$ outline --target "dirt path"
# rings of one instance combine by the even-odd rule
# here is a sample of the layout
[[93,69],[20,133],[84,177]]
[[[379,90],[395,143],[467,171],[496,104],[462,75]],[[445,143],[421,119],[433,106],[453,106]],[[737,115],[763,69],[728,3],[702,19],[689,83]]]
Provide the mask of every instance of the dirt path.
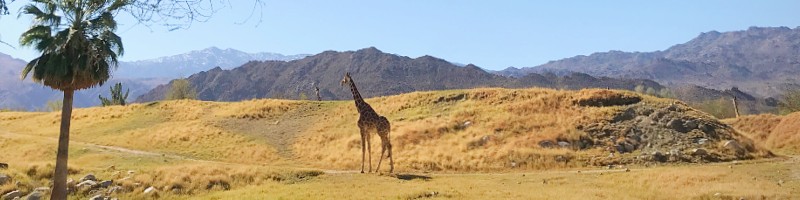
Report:
[[320,110],[327,109],[325,105],[312,102],[291,110],[276,117],[255,120],[245,119],[228,119],[215,122],[211,122],[223,128],[255,139],[264,141],[275,148],[280,156],[287,159],[293,159],[292,146],[295,139],[309,127],[308,124],[314,123],[322,118],[324,114],[320,115]]
[[[106,152],[112,151],[136,155],[145,156],[164,157],[174,159],[195,161],[204,162],[222,163],[229,164],[237,164],[235,163],[229,163],[216,161],[206,160],[197,159],[179,155],[175,154],[154,152],[131,149],[115,146],[109,146],[90,143],[72,140],[70,140],[70,144],[74,144],[84,146],[91,148],[100,150]],[[0,130],[0,137],[4,137],[8,138],[11,137],[34,138],[32,139],[48,140],[52,141],[57,144],[58,138],[52,137],[33,135],[15,133],[8,131]]]

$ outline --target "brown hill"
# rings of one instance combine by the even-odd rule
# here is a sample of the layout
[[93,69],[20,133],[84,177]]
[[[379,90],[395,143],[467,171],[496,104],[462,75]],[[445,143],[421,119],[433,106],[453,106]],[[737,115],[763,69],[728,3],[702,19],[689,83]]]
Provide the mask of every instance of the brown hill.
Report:
[[723,120],[728,124],[741,131],[758,143],[766,147],[778,151],[776,152],[795,154],[800,153],[800,112],[796,112],[785,116],[780,116],[769,114],[745,116],[733,119]]
[[[444,60],[430,56],[412,58],[385,53],[372,47],[355,51],[338,52],[328,51],[301,59],[287,62],[281,61],[250,62],[240,67],[229,70],[218,68],[192,75],[188,79],[198,93],[199,100],[236,101],[255,98],[275,98],[296,99],[311,98],[315,96],[314,85],[318,85],[323,99],[330,100],[352,99],[351,93],[339,84],[344,72],[351,72],[364,97],[383,96],[418,91],[473,88],[482,87],[502,87],[519,88],[536,86],[540,87],[573,89],[588,88],[611,88],[631,90],[637,85],[643,85],[657,89],[664,87],[650,80],[629,79],[599,78],[579,73],[573,73],[562,76],[551,74],[532,74],[518,78],[512,78],[491,74],[474,65],[458,66]],[[162,100],[170,85],[161,85],[136,99],[139,102]]]
[[786,27],[772,28],[752,27],[748,30],[721,33],[714,31],[703,33],[691,41],[671,47],[663,51],[649,52],[629,52],[613,51],[569,58],[550,62],[536,67],[519,69],[513,68],[498,73],[509,75],[520,76],[525,73],[550,71],[555,72],[571,71],[585,73],[595,76],[606,76],[620,78],[636,78],[651,79],[669,86],[691,84],[714,89],[725,89],[736,87],[753,94],[765,97],[780,95],[787,86],[800,84],[800,78],[796,75],[800,73],[800,28],[791,29]]
[[[392,126],[391,138],[398,172],[442,171],[498,171],[560,168],[670,162],[713,162],[757,158],[770,155],[732,128],[705,114],[676,101],[618,90],[590,89],[577,91],[534,88],[524,89],[480,88],[479,89],[418,92],[365,99],[376,111],[388,119]],[[79,109],[74,112],[72,140],[105,145],[159,152],[159,164],[163,155],[177,154],[191,158],[250,164],[286,165],[324,169],[355,170],[361,162],[358,128],[355,123],[359,116],[351,101],[303,101],[260,99],[236,102],[217,102],[186,100]],[[58,112],[0,112],[0,131],[54,137],[58,135]],[[29,159],[28,151],[10,151],[13,159]],[[373,163],[377,163],[380,140],[373,138]],[[36,152],[53,152],[36,148]],[[49,127],[34,130],[29,127]]]

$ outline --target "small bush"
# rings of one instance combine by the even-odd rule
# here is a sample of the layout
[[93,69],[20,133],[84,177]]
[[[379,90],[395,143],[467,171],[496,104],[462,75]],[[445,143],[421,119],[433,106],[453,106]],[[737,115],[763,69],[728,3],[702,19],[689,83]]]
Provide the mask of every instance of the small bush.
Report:
[[191,99],[197,99],[197,93],[195,89],[191,85],[188,79],[175,79],[172,83],[170,88],[165,96],[165,100]]

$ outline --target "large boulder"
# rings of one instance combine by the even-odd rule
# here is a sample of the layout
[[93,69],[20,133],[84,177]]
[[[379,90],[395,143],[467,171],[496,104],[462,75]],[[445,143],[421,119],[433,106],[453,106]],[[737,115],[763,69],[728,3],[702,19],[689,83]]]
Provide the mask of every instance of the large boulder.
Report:
[[81,190],[88,190],[96,187],[97,185],[98,187],[98,183],[92,180],[86,180],[82,182],[77,184],[76,187],[77,188]]
[[151,186],[147,188],[143,191],[143,195],[144,194],[154,195],[158,191],[155,187]]
[[8,175],[0,173],[0,185],[2,185],[6,183],[11,179]]
[[16,190],[9,192],[1,196],[2,200],[12,200],[21,196],[21,192],[17,190]]
[[727,140],[723,145],[723,147],[727,149],[737,153],[741,153],[744,152],[744,149],[737,141],[733,140]]
[[113,181],[111,180],[106,180],[108,181],[103,181],[99,183],[99,187],[102,188],[106,188],[110,187],[113,183]]
[[79,182],[83,182],[87,180],[96,181],[97,181],[97,177],[96,179],[95,175],[91,174],[87,174],[87,175],[80,179]]
[[27,200],[39,200],[43,199],[44,194],[41,192],[35,191],[31,193],[24,198],[22,199]]

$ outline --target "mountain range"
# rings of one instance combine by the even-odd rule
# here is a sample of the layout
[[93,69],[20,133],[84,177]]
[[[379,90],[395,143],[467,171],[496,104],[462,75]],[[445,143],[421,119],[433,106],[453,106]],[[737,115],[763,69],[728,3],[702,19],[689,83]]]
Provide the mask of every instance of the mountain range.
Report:
[[[160,100],[170,86],[169,79],[187,76],[202,100],[233,101],[256,98],[314,99],[314,86],[319,86],[323,99],[338,100],[351,98],[349,91],[338,84],[344,72],[351,72],[364,97],[382,96],[417,91],[482,87],[540,87],[574,89],[591,87],[627,89],[632,91],[638,84],[658,91],[669,86],[675,96],[687,102],[717,99],[732,95],[750,102],[751,108],[774,104],[774,99],[764,97],[778,97],[786,87],[800,86],[800,29],[754,27],[747,30],[720,33],[715,31],[703,33],[688,42],[655,52],[633,52],[611,51],[553,61],[534,67],[507,69],[490,73],[472,64],[456,64],[431,56],[412,58],[383,52],[373,47],[346,52],[327,51],[314,55],[301,55],[287,56],[271,53],[250,54],[231,49],[210,48],[177,55],[142,61],[124,62],[109,83],[123,82],[124,87],[132,89],[130,98],[140,102]],[[0,108],[40,108],[48,100],[60,99],[60,92],[27,81],[19,81],[19,71],[26,62],[0,54]],[[79,107],[100,105],[96,95],[107,94],[108,90],[106,86],[77,93],[75,105]]]
[[120,67],[115,73],[115,77],[130,78],[175,78],[186,77],[197,72],[204,71],[217,67],[224,69],[228,69],[239,66],[249,61],[258,60],[272,60],[287,61],[299,59],[308,56],[307,54],[289,55],[268,52],[254,53],[248,53],[233,49],[222,49],[215,47],[212,47],[201,50],[197,50],[182,54],[152,59],[128,62],[121,62]]
[[721,90],[737,87],[743,91],[764,97],[776,97],[783,93],[786,88],[798,86],[800,80],[800,27],[793,29],[785,27],[752,27],[743,31],[722,32],[713,31],[702,33],[697,37],[685,43],[676,45],[662,51],[648,52],[632,52],[612,51],[592,54],[587,56],[582,55],[550,62],[534,67],[520,68],[509,68],[495,73],[503,75],[517,77],[530,73],[550,72],[555,73],[578,72],[596,76],[604,76],[620,78],[631,78],[650,79],[671,87],[694,85]]
[[[61,91],[55,90],[40,84],[33,82],[30,77],[20,81],[20,75],[21,71],[27,62],[4,54],[0,53],[0,109],[36,110],[43,109],[47,101],[61,101],[62,97]],[[131,100],[135,97],[146,92],[160,84],[166,83],[170,79],[160,78],[141,78],[137,79],[119,78],[116,77],[109,80],[104,86],[76,91],[74,98],[74,107],[87,107],[101,105],[97,95],[102,95],[108,97],[110,92],[108,86],[118,83],[122,83],[125,89],[130,89],[129,97]]]
[[[607,88],[615,88],[633,90],[635,86],[640,85],[656,89],[663,89],[661,85],[652,81],[640,79],[617,79],[603,77],[599,78],[579,73],[572,73],[561,76],[553,74],[530,74],[516,78],[491,74],[472,64],[468,64],[462,67],[442,59],[431,56],[412,58],[383,52],[373,47],[345,52],[328,51],[301,59],[290,61],[253,61],[233,69],[216,68],[189,76],[188,80],[198,93],[198,98],[202,100],[219,101],[236,101],[255,98],[276,98],[299,99],[315,97],[314,86],[319,86],[321,97],[326,100],[340,100],[353,98],[349,89],[340,85],[340,81],[346,72],[350,72],[358,86],[362,96],[366,98],[418,91],[473,88],[478,87],[503,87],[514,88],[535,86],[539,87],[573,89],[594,87]],[[157,86],[151,91],[137,98],[137,102],[162,100],[171,84]]]
[[[287,56],[275,53],[247,53],[232,49],[221,49],[213,47],[195,51],[182,54],[146,60],[127,62],[120,62],[119,68],[114,72],[112,78],[104,85],[111,85],[122,82],[124,89],[130,89],[129,102],[159,85],[167,83],[172,79],[182,77],[216,67],[232,68],[253,60],[291,60],[306,57],[302,54]],[[29,78],[20,81],[20,72],[27,62],[23,60],[14,58],[8,55],[0,53],[0,109],[9,109],[32,110],[42,109],[47,101],[61,101],[62,93],[39,84],[35,83]],[[77,91],[74,100],[74,107],[87,107],[101,105],[97,95],[109,96],[109,88],[104,86]]]

